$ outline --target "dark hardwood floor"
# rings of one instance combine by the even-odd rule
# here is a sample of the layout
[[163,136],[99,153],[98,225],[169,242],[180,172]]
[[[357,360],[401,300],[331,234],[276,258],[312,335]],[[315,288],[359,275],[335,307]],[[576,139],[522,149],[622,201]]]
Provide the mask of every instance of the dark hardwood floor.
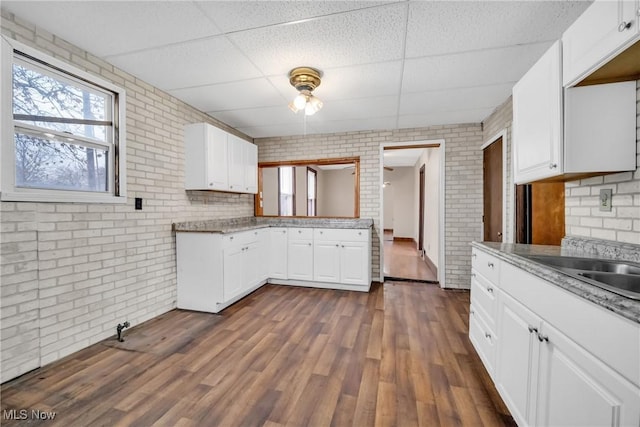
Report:
[[[416,286],[406,282],[374,284],[370,293],[361,293],[267,285],[218,315],[176,310],[126,331],[124,344],[111,338],[1,386],[2,410],[25,409],[57,412],[54,421],[29,420],[28,425],[69,426],[157,425],[162,426],[484,426],[514,425],[468,339],[469,292],[441,290],[437,285]],[[26,425],[4,418],[1,425]]]

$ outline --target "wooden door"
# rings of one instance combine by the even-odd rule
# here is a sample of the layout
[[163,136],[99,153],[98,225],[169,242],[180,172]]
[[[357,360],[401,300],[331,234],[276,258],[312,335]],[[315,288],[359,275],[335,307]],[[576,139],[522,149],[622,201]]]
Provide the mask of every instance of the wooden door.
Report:
[[419,231],[418,242],[418,249],[421,255],[423,253],[424,245],[424,227],[425,195],[425,165],[422,165],[419,171],[419,223],[418,227]]
[[484,206],[483,223],[484,221],[484,233],[483,240],[493,242],[502,242],[503,238],[502,234],[503,198],[503,159],[502,155],[503,145],[502,136],[493,143],[486,147],[483,151],[483,184]]
[[532,244],[553,245],[560,245],[565,233],[565,187],[564,183],[535,183],[531,185],[531,214]]

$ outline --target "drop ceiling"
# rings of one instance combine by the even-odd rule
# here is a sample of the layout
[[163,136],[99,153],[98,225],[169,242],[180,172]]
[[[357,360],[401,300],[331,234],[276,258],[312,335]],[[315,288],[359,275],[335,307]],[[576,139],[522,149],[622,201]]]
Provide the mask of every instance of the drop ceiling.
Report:
[[[76,45],[186,102],[254,138],[276,136],[420,127],[443,124],[481,122],[510,95],[513,85],[537,59],[589,5],[589,1],[537,1],[515,2],[476,1],[402,1],[386,2],[364,1],[162,1],[155,2],[106,1],[2,1],[2,8]],[[288,83],[288,72],[296,66],[312,66],[323,71],[322,84],[314,92],[324,103],[324,108],[312,117],[292,113],[286,105],[297,93]]]

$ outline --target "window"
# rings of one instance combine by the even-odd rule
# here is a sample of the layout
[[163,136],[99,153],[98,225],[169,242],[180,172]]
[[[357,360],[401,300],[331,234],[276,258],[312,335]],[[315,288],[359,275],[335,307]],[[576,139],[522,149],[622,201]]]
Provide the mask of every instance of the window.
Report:
[[307,167],[307,216],[317,216],[317,171],[311,168]]
[[[124,181],[124,91],[100,79],[18,43],[2,38],[2,96],[3,108],[1,200],[75,202],[125,202]],[[10,86],[4,79],[11,79]]]
[[279,216],[291,216],[295,215],[295,183],[294,178],[295,168],[290,166],[278,167],[279,183]]

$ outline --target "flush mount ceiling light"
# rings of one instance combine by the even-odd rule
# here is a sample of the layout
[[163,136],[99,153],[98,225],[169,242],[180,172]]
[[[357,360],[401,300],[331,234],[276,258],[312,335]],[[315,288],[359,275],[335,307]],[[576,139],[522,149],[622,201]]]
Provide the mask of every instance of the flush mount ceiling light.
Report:
[[300,92],[289,105],[289,108],[295,113],[304,109],[305,115],[313,115],[322,108],[323,104],[321,100],[311,93],[321,84],[321,72],[315,69],[308,67],[297,67],[290,71],[289,76],[290,84]]

